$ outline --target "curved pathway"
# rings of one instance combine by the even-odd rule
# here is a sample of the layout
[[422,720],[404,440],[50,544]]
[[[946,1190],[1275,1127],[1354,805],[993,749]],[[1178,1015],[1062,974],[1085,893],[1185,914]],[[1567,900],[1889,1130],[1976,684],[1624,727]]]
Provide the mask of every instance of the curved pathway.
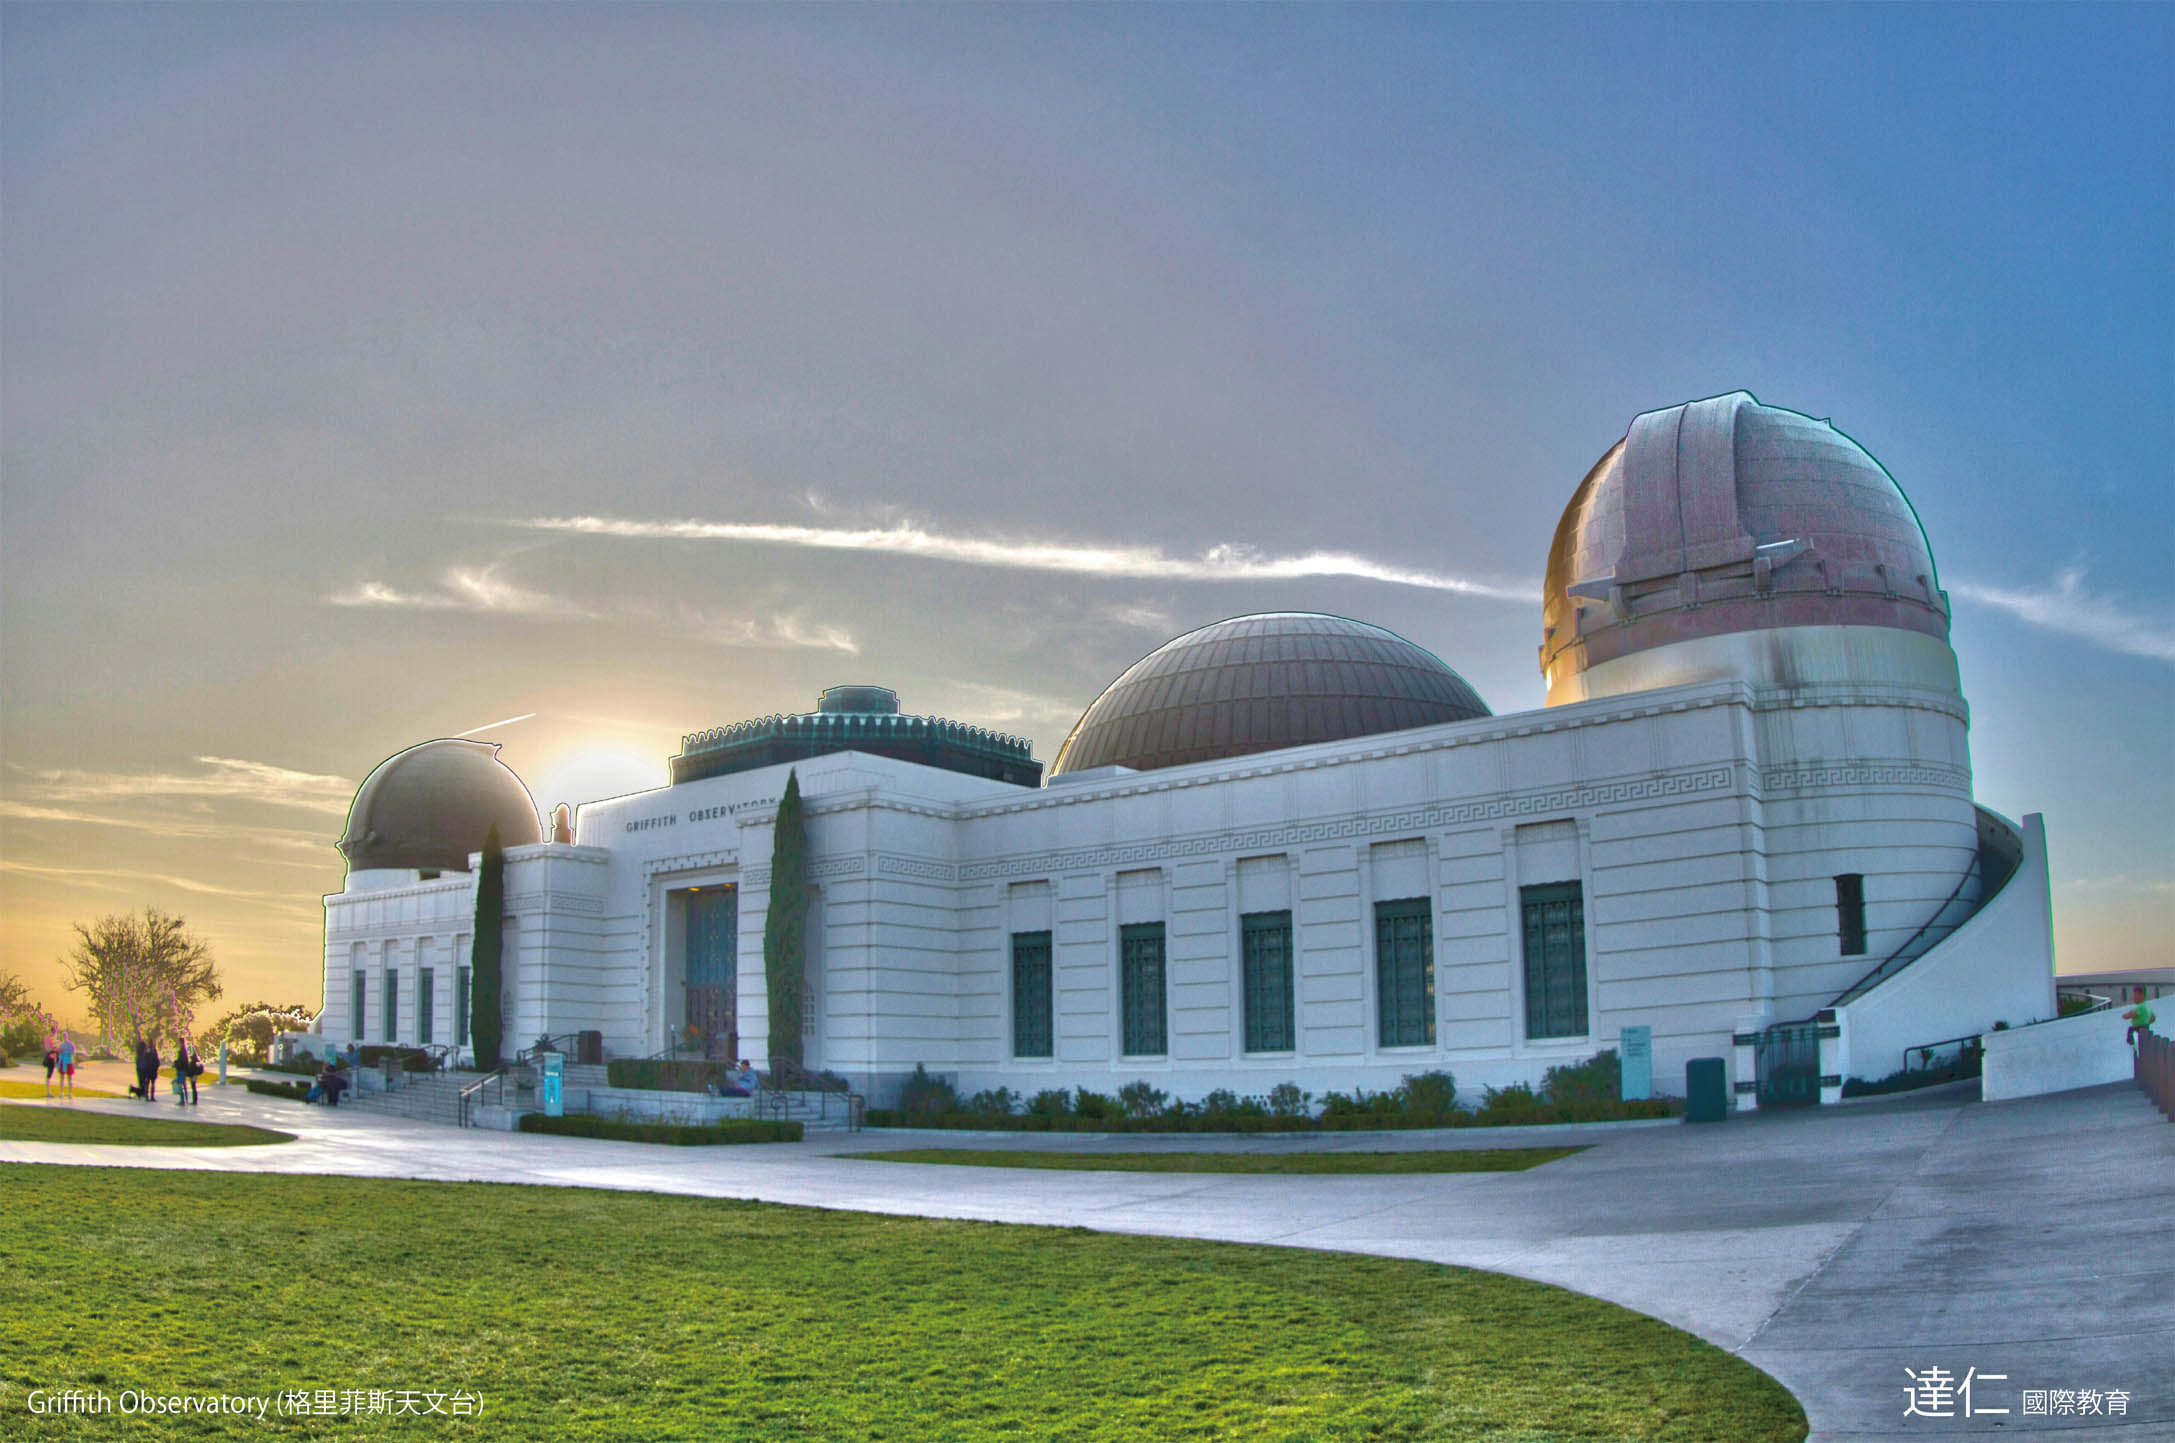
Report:
[[[1720,1127],[1660,1124],[1232,1138],[888,1132],[820,1136],[802,1144],[695,1149],[451,1129],[209,1090],[197,1116],[296,1131],[298,1142],[270,1147],[186,1150],[0,1142],[0,1161],[488,1181],[655,1191],[927,1216],[1042,1224],[1362,1252],[1486,1268],[1573,1288],[1669,1321],[1744,1357],[1788,1385],[1806,1406],[1814,1440],[1905,1440],[1965,1432],[2127,1443],[2175,1436],[2175,1130],[2129,1084],[1994,1105],[1964,1100],[1969,1084],[1904,1099],[1734,1118]],[[1327,1176],[1141,1174],[945,1167],[850,1160],[832,1154],[935,1145],[1128,1150],[1375,1150],[1575,1143],[1590,1150],[1524,1173]],[[1971,1419],[1957,1399],[1912,1392],[1931,1369],[2007,1377],[1975,1385]],[[2097,1413],[2024,1414],[2025,1391],[2097,1395]],[[147,1103],[81,1100],[74,1107],[146,1115]],[[2126,1394],[2119,1417],[2106,1411],[2114,1391]]]

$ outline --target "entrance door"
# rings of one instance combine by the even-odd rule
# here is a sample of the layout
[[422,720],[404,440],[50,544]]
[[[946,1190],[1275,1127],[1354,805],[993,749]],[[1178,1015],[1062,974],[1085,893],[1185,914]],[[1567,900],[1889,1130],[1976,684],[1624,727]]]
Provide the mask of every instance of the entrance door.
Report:
[[739,1057],[736,1014],[737,945],[737,893],[734,887],[694,889],[686,894],[686,1022],[696,1035],[691,1039],[705,1058],[732,1060]]
[[1761,1033],[1755,1047],[1758,1103],[1761,1108],[1817,1105],[1819,1101],[1819,1026],[1813,1022],[1772,1025]]

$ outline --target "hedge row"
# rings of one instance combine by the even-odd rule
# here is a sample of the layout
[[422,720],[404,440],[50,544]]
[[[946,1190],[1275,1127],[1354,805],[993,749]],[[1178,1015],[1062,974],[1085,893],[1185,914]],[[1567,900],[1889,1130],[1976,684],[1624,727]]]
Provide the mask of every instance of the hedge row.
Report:
[[550,1117],[535,1113],[522,1115],[519,1126],[525,1132],[647,1142],[686,1146],[799,1141],[803,1135],[803,1125],[796,1121],[729,1120],[707,1125],[633,1122],[587,1116]]
[[1433,1113],[1343,1113],[1310,1118],[1239,1115],[1154,1116],[1142,1118],[1109,1118],[1055,1117],[1041,1114],[997,1115],[955,1112],[937,1115],[911,1115],[900,1109],[868,1109],[864,1124],[876,1127],[1078,1133],[1238,1133],[1395,1130],[1551,1124],[1668,1117],[1678,1109],[1669,1099],[1653,1099],[1596,1106],[1564,1107],[1544,1104],[1529,1108]]
[[275,1082],[256,1079],[243,1079],[246,1089],[254,1094],[278,1097],[296,1101],[304,1101],[311,1084]]
[[643,1059],[614,1059],[607,1063],[608,1084],[615,1088],[702,1093],[726,1071],[726,1064],[704,1060]]

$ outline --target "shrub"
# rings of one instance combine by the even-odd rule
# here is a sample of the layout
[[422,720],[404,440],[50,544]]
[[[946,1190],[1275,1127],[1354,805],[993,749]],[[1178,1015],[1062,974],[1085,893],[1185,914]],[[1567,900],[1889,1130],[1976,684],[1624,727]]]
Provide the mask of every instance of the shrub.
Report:
[[1486,1087],[1476,1119],[1485,1124],[1536,1121],[1539,1107],[1535,1092],[1529,1084],[1515,1083],[1501,1089]]
[[767,1085],[776,1089],[795,1091],[842,1093],[851,1091],[845,1078],[826,1070],[812,1070],[793,1063],[782,1063],[773,1067]]
[[295,1101],[304,1101],[310,1084],[268,1081],[257,1079],[244,1079],[245,1089],[254,1094],[277,1097]]
[[700,1093],[707,1092],[723,1071],[723,1064],[698,1060],[644,1059],[614,1059],[606,1064],[608,1083],[611,1087],[644,1090]]
[[1079,1087],[1076,1091],[1072,1107],[1073,1115],[1081,1118],[1100,1121],[1116,1119],[1124,1115],[1120,1105],[1115,1098]]
[[1294,1083],[1286,1081],[1272,1087],[1266,1097],[1267,1110],[1271,1116],[1279,1118],[1297,1118],[1310,1116],[1311,1094],[1302,1090]]
[[1235,1113],[1239,1105],[1239,1098],[1232,1090],[1225,1088],[1211,1090],[1200,1103],[1200,1111],[1204,1116],[1213,1117],[1228,1116]]
[[1543,1099],[1552,1104],[1571,1109],[1611,1106],[1620,1101],[1622,1088],[1620,1057],[1612,1047],[1602,1051],[1584,1063],[1551,1067],[1546,1071],[1540,1092]]
[[1008,1119],[1019,1109],[1021,1102],[1020,1096],[1007,1087],[1001,1086],[995,1089],[977,1092],[965,1101],[963,1109],[976,1117],[985,1118]]
[[944,1079],[930,1075],[923,1064],[917,1063],[914,1073],[902,1084],[900,1109],[908,1114],[924,1118],[934,1118],[957,1110],[957,1097],[953,1085]]
[[800,1141],[804,1126],[796,1121],[727,1120],[706,1125],[627,1121],[585,1116],[550,1117],[532,1112],[519,1118],[520,1130],[527,1132],[682,1145],[713,1145]]
[[1043,1089],[1028,1101],[1025,1109],[1028,1116],[1052,1119],[1072,1116],[1071,1094],[1067,1089]]
[[1169,1110],[1169,1096],[1164,1090],[1156,1088],[1145,1081],[1135,1081],[1122,1086],[1117,1093],[1117,1103],[1125,1117],[1138,1119],[1161,1115]]
[[1455,1105],[1456,1089],[1453,1075],[1447,1071],[1435,1070],[1406,1076],[1399,1091],[1403,1110],[1409,1113],[1427,1115],[1438,1115],[1450,1113]]

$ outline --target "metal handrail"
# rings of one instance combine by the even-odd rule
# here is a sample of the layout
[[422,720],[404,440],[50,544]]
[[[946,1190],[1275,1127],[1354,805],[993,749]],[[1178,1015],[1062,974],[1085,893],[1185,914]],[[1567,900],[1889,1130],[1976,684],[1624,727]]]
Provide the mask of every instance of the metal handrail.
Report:
[[[1930,1069],[1932,1065],[1932,1055],[1934,1051],[1952,1044],[1980,1043],[1983,1049],[1983,1033],[1976,1032],[1927,1044],[1913,1045],[1904,1049],[1906,1065],[1911,1054],[1916,1053],[1922,1057],[1921,1069]],[[1960,1058],[1969,1049],[1960,1049]]]
[[[460,1090],[458,1097],[459,1118],[458,1125],[464,1128],[471,1126],[470,1115],[471,1099],[485,1088],[495,1082],[501,1085],[501,1097],[503,1101],[503,1084],[506,1070],[502,1067],[490,1072]],[[477,1106],[483,1105],[478,1101]]]
[[547,1035],[541,1039],[539,1044],[517,1052],[514,1065],[526,1065],[536,1056],[545,1051],[566,1052],[574,1051],[576,1048],[560,1048],[553,1045],[562,1042],[574,1043],[578,1047],[580,1032],[571,1032],[566,1034],[554,1035]]

